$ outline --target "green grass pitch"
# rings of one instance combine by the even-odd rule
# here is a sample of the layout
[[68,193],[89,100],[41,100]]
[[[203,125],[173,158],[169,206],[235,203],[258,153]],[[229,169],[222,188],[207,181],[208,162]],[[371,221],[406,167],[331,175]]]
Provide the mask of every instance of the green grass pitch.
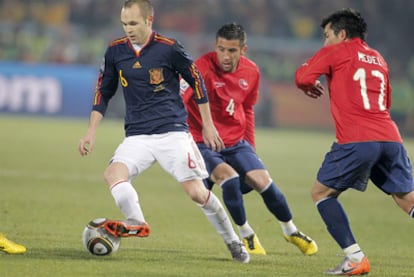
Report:
[[[305,257],[293,246],[284,241],[279,225],[266,209],[257,193],[251,193],[244,197],[249,221],[256,231],[268,254],[264,256],[252,256],[250,264],[240,264],[233,262],[223,242],[196,205],[190,201],[176,182],[156,165],[135,180],[134,185],[139,192],[142,205],[147,220],[152,228],[152,234],[147,238],[122,238],[120,250],[111,256],[103,257],[92,256],[84,250],[81,241],[82,230],[88,221],[96,217],[123,218],[103,181],[102,173],[112,153],[123,137],[122,122],[107,120],[103,121],[98,132],[94,152],[87,157],[80,157],[77,151],[77,143],[86,130],[88,122],[83,120],[49,119],[18,117],[10,117],[2,115],[0,119],[0,232],[6,233],[9,238],[25,245],[29,251],[23,255],[10,255],[0,252],[0,276],[79,276],[224,276],[322,276],[323,270],[337,265],[342,259],[340,249],[328,234],[311,200],[309,192],[320,164],[334,137],[333,132],[316,132],[308,130],[270,130],[258,129],[257,134],[257,150],[275,181],[286,195],[297,226],[317,241],[320,249],[316,256]],[[412,239],[413,221],[396,206],[389,196],[385,195],[370,184],[366,193],[349,191],[341,196],[341,200],[348,213],[355,235],[371,263],[371,276],[412,276]],[[414,140],[407,138],[405,142],[410,158],[414,161]],[[220,189],[214,188],[215,193],[220,196]]]

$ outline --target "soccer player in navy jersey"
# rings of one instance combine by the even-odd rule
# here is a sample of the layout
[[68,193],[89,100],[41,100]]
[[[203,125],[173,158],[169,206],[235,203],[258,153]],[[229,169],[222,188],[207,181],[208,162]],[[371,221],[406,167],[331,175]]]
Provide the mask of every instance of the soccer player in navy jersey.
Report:
[[211,111],[214,123],[224,142],[226,148],[220,151],[212,151],[204,141],[201,130],[202,124],[202,117],[193,98],[198,96],[183,80],[180,85],[189,115],[188,121],[191,132],[205,160],[209,176],[205,181],[206,186],[211,190],[214,183],[220,186],[225,204],[239,230],[240,235],[249,253],[265,255],[265,251],[253,229],[248,223],[244,206],[242,194],[255,190],[260,194],[267,208],[280,223],[285,239],[295,245],[306,255],[311,255],[317,253],[317,244],[310,238],[298,230],[292,219],[292,215],[284,195],[271,178],[263,163],[256,154],[255,147],[255,139],[254,106],[258,98],[260,73],[256,64],[244,56],[247,50],[247,36],[242,26],[236,23],[230,23],[222,26],[216,33],[215,51],[207,53],[196,60],[196,64],[203,76],[210,101]]
[[323,47],[310,59],[299,67],[296,73],[296,85],[310,97],[317,98],[323,95],[324,89],[318,78],[325,74],[329,91],[331,111],[336,126],[336,139],[322,164],[311,192],[313,200],[332,237],[344,251],[346,258],[338,266],[325,272],[330,275],[360,275],[370,273],[370,264],[354,237],[346,214],[338,200],[340,194],[350,188],[365,192],[369,178],[382,192],[390,195],[401,209],[414,218],[414,185],[411,165],[405,149],[398,128],[390,116],[391,96],[391,88],[387,63],[382,56],[365,42],[367,24],[358,12],[351,9],[344,9],[335,12],[322,20],[321,26],[324,31],[325,42]]
[[230,220],[217,197],[203,185],[202,179],[207,176],[204,163],[191,135],[188,131],[187,121],[187,113],[180,95],[179,76],[185,79],[195,91],[195,100],[202,116],[202,130],[204,142],[214,151],[219,150],[224,146],[213,123],[210,112],[207,94],[200,73],[189,55],[177,41],[154,32],[152,26],[154,15],[153,6],[149,0],[126,0],[123,5],[120,17],[126,36],[111,42],[106,51],[103,65],[98,79],[95,96],[88,129],[85,136],[79,142],[78,149],[81,155],[85,156],[93,150],[97,128],[105,113],[108,103],[115,93],[119,82],[122,87],[126,106],[125,125],[125,138],[116,150],[104,174],[105,180],[117,205],[127,220],[108,220],[104,226],[107,231],[116,236],[135,236],[144,237],[149,235],[150,229],[144,218],[137,192],[132,185],[132,180],[156,162],[179,182],[190,198],[200,206],[210,222],[222,237],[231,253],[234,260],[245,263],[249,263],[249,255],[233,228]]

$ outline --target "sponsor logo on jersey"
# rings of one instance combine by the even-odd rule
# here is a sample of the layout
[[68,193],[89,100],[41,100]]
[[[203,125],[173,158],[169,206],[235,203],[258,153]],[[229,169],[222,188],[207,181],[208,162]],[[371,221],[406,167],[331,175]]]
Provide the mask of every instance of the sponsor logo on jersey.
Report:
[[133,66],[134,69],[138,69],[142,67],[139,61],[138,61],[134,63]]
[[215,87],[216,88],[220,88],[225,86],[225,83],[223,82],[216,82],[214,83]]

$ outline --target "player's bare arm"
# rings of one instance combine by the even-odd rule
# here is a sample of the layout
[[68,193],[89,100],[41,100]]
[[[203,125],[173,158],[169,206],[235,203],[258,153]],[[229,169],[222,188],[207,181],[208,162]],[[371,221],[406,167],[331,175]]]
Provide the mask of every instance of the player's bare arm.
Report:
[[96,131],[99,124],[103,117],[104,116],[100,113],[96,111],[92,111],[90,116],[90,120],[88,129],[86,135],[81,138],[79,143],[78,146],[78,150],[81,156],[84,156],[91,152],[92,152],[94,145],[96,135]]
[[225,148],[224,143],[215,127],[215,126],[212,119],[210,109],[208,101],[207,103],[199,104],[199,109],[203,124],[203,138],[206,145],[210,147],[214,151],[220,151]]

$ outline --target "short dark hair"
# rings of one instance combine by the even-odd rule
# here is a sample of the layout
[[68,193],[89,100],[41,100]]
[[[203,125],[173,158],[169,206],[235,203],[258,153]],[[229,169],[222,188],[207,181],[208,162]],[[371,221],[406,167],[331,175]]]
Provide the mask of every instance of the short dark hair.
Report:
[[341,29],[345,30],[348,38],[353,38],[358,37],[364,40],[366,35],[367,29],[367,24],[358,11],[348,8],[346,9],[342,9],[335,12],[323,19],[321,23],[321,27],[323,28],[330,23],[331,27],[335,34],[338,34]]
[[233,23],[228,23],[224,25],[217,31],[216,36],[216,40],[219,38],[223,38],[227,40],[232,40],[236,39],[240,41],[240,46],[242,46],[246,45],[247,41],[247,36],[245,31],[242,25],[238,24],[239,23],[231,22]]
[[137,4],[139,7],[144,18],[155,15],[154,14],[154,9],[152,4],[150,0],[125,0],[123,6],[123,8],[130,8],[132,5]]

